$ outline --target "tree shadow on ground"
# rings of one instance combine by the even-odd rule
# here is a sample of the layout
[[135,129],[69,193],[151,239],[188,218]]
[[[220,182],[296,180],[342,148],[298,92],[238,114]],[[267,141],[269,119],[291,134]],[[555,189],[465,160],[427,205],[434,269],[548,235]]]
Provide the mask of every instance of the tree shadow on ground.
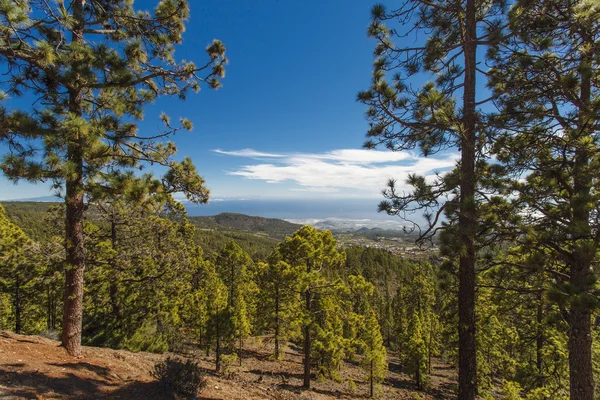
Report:
[[339,390],[332,390],[324,389],[316,387],[312,387],[308,390],[304,388],[300,385],[284,384],[280,384],[275,386],[281,390],[286,390],[297,394],[308,393],[312,392],[328,396],[331,396],[335,398],[341,398],[348,394]]
[[301,373],[294,373],[287,371],[274,371],[257,369],[253,369],[248,371],[249,373],[257,375],[263,375],[275,377],[282,377],[286,379],[297,379],[302,380],[303,378],[303,374]]
[[428,392],[436,399],[443,399],[441,400],[450,399],[455,399],[457,395],[458,389],[455,383],[448,382],[441,384],[437,387]]
[[49,365],[68,369],[80,371],[82,370],[86,370],[104,378],[111,379],[118,376],[115,375],[111,376],[110,372],[111,372],[109,368],[99,366],[95,365],[85,362],[80,362],[76,363],[46,363]]
[[272,355],[270,354],[263,353],[256,351],[245,349],[241,349],[243,350],[238,350],[238,356],[243,359],[254,358],[261,361],[270,361]]
[[[20,398],[51,398],[74,399],[108,399],[141,400],[151,399],[162,400],[174,400],[174,396],[166,391],[156,382],[143,382],[135,381],[120,387],[115,384],[97,379],[80,377],[71,373],[67,373],[59,377],[50,376],[42,372],[36,371],[13,371],[0,367],[0,383],[3,387],[2,395],[9,399],[13,397]],[[76,364],[65,364],[65,367],[73,367],[77,370]],[[80,368],[87,368],[87,365]]]

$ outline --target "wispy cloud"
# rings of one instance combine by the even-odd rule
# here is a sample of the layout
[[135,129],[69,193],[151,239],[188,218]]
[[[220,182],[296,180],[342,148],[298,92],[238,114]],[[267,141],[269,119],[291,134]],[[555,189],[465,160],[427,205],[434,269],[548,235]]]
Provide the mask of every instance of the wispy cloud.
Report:
[[219,154],[234,156],[253,158],[280,158],[285,157],[284,155],[269,153],[256,151],[252,149],[244,149],[232,151],[225,151],[220,149],[216,149],[212,151]]
[[241,176],[248,179],[260,180],[270,183],[294,182],[299,186],[294,191],[331,193],[340,192],[358,192],[376,194],[384,187],[388,179],[395,178],[402,187],[409,174],[414,173],[431,177],[437,172],[442,172],[455,166],[457,158],[455,153],[429,158],[420,157],[411,152],[399,152],[353,149],[342,149],[321,153],[270,153],[247,149],[228,151],[218,149],[213,151],[223,155],[250,158],[256,162],[242,166],[236,170],[227,172],[231,175]]

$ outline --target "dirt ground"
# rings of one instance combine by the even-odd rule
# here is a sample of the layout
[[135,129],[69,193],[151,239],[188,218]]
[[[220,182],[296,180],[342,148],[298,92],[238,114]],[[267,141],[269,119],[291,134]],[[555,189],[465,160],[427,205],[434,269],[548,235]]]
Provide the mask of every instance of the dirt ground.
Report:
[[[59,342],[37,336],[24,336],[0,331],[0,400],[25,399],[116,399],[139,400],[154,399],[163,400],[174,399],[171,395],[165,393],[152,377],[151,372],[155,364],[167,356],[147,353],[134,353],[126,351],[91,347],[84,347],[82,358],[72,358],[59,346]],[[229,368],[229,373],[218,375],[214,373],[214,356],[206,357],[197,351],[177,356],[194,357],[205,370],[208,378],[208,385],[198,398],[207,400],[306,399],[322,400],[331,399],[368,399],[368,387],[365,375],[360,366],[347,363],[341,370],[342,382],[314,381],[312,391],[301,390],[302,378],[302,358],[297,348],[292,345],[287,348],[283,361],[275,362],[270,359],[272,346],[268,341],[258,338],[247,340],[242,358],[242,367],[237,363]],[[454,370],[435,361],[433,365],[431,384],[428,392],[417,392],[410,377],[403,373],[395,357],[389,357],[390,370],[385,382],[381,385],[378,397],[386,399],[452,399],[456,388],[456,375]]]

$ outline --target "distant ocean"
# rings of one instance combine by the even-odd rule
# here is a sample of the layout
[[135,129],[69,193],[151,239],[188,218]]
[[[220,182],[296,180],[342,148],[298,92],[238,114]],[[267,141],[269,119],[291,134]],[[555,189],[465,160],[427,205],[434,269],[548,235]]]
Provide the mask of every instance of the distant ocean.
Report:
[[216,199],[205,205],[197,205],[186,203],[188,214],[192,216],[203,216],[214,215],[226,212],[231,212],[263,217],[295,220],[339,218],[347,219],[394,220],[398,219],[376,211],[380,199],[370,199],[307,199],[303,200],[295,199],[250,199],[246,200],[232,199]]
[[[221,199],[217,198],[211,200],[209,204],[201,205],[185,202],[184,203],[190,216],[211,216],[226,212],[236,213],[262,217],[283,219],[300,224],[309,224],[313,225],[321,221],[327,221],[336,226],[372,227],[376,226],[391,229],[400,229],[403,223],[400,218],[377,212],[378,203],[382,200],[377,198],[361,199],[352,198],[348,199],[341,198],[333,199],[245,199]],[[26,201],[49,202],[61,201],[58,197],[51,196],[26,199],[12,200],[13,201]],[[418,214],[413,216],[417,222],[422,221],[422,217]]]

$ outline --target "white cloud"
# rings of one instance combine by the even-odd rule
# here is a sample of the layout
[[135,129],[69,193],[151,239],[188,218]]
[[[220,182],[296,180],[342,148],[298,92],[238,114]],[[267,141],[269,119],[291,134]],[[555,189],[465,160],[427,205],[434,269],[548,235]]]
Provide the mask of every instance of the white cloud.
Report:
[[333,193],[342,191],[347,192],[378,193],[390,178],[397,179],[400,188],[410,189],[404,184],[409,174],[414,173],[431,177],[437,172],[447,170],[455,166],[457,158],[455,153],[429,158],[420,157],[411,152],[399,152],[351,149],[343,149],[320,153],[305,153],[275,154],[246,149],[234,151],[225,151],[218,149],[213,152],[225,155],[243,157],[261,161],[241,166],[238,170],[227,172],[231,175],[241,176],[248,179],[261,180],[270,183],[295,182],[299,187],[294,191]]
[[220,149],[216,149],[212,151],[219,154],[234,156],[246,157],[251,158],[278,158],[285,157],[284,155],[269,153],[256,151],[252,149],[244,149],[233,151],[225,151]]

